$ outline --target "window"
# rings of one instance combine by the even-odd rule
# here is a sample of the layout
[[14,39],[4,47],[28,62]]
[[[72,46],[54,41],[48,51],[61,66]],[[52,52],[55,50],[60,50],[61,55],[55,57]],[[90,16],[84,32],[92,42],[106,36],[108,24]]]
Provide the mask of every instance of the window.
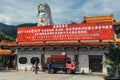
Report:
[[20,57],[19,59],[19,63],[22,64],[26,64],[27,62],[27,58],[25,57]]
[[39,64],[39,58],[37,57],[32,57],[31,60],[31,64],[33,64],[37,61]]
[[68,64],[71,64],[71,61],[67,61]]

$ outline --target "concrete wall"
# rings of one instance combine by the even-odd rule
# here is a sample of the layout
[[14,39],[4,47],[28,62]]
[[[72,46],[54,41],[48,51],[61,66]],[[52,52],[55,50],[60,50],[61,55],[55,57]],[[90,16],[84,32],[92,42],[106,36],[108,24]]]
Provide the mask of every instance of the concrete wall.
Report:
[[[79,49],[79,71],[82,72],[84,70],[85,73],[89,73],[89,55],[102,55],[103,57],[102,58],[103,60],[102,61],[106,60],[105,59],[104,52],[108,52],[107,51],[99,50],[86,50],[80,51]],[[104,64],[103,67],[102,71],[103,73],[107,73],[106,68],[106,66]]]
[[[18,51],[18,56],[17,61],[18,69],[23,70],[25,70],[26,67],[28,71],[29,70],[30,70],[32,66],[31,62],[31,58],[34,57],[38,57],[39,59],[39,64],[41,60],[41,58],[40,51],[30,51],[32,52],[28,51]],[[20,56],[21,57],[26,57],[27,59],[27,63],[25,64],[20,64],[19,61]]]
[[[17,60],[18,68],[19,69],[25,70],[26,67],[29,71],[32,66],[33,65],[29,62],[31,62],[31,58],[34,57],[39,57],[39,60],[42,60],[41,59],[41,55],[42,51],[38,50],[39,51],[31,50],[27,50],[29,51],[21,50],[23,51],[19,50],[17,52],[18,56]],[[85,73],[89,73],[89,55],[102,55],[103,57],[102,58],[104,62],[105,58],[104,53],[108,51],[102,50],[78,50],[78,58],[79,68],[79,72],[82,72],[84,70]],[[46,64],[47,60],[47,59],[50,55],[51,54],[60,54],[64,52],[67,53],[68,56],[72,59],[74,59],[74,56],[75,50],[45,50],[44,55],[45,55],[44,58],[45,56],[45,61],[44,61]],[[25,64],[20,64],[19,61],[20,56],[21,57],[26,57],[27,59],[27,63]],[[106,68],[107,67],[103,65],[103,71],[102,69],[103,73],[107,73]],[[41,61],[38,61],[40,62],[41,62]]]
[[89,71],[89,62],[88,55],[79,55],[79,72],[82,72],[84,70],[85,73],[88,73]]

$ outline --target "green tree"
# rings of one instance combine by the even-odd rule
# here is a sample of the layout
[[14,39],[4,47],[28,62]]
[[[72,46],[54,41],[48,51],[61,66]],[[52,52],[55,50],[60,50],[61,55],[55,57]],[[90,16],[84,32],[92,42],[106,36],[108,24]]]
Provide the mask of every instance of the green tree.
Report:
[[120,56],[120,45],[117,46],[113,44],[110,44],[109,50],[108,53],[105,53],[106,60],[105,63],[109,65],[113,71],[114,75],[116,70],[120,65],[120,58],[119,60]]
[[0,42],[2,40],[15,41],[15,39],[14,38],[4,34],[3,32],[0,32]]
[[4,33],[2,32],[0,32],[0,41],[4,39]]

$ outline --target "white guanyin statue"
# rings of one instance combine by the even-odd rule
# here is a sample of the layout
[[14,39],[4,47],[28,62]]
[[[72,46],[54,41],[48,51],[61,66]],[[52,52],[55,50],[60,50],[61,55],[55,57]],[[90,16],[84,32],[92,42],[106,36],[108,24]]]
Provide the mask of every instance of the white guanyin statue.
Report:
[[41,3],[38,7],[38,22],[37,26],[46,26],[53,25],[53,23],[50,9],[48,5],[49,4],[44,3],[42,5]]

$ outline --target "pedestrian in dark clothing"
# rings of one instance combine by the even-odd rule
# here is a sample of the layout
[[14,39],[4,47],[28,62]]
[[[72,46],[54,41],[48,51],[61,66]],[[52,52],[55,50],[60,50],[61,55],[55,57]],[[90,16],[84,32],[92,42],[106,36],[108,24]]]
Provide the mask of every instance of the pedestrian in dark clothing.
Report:
[[34,65],[34,70],[36,75],[37,74],[37,70],[38,66],[37,60]]
[[50,73],[51,64],[49,62],[47,65],[48,69],[48,73]]

